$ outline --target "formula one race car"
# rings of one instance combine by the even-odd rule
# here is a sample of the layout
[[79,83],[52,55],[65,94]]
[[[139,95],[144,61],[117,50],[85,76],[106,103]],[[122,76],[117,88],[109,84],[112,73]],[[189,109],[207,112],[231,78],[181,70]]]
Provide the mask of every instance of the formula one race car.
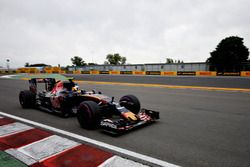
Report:
[[[119,101],[119,103],[115,102],[113,97],[111,98],[102,94],[101,92],[80,90],[77,84],[71,79],[64,81],[60,81],[56,82],[55,78],[33,78],[29,80],[29,90],[20,91],[19,98],[20,103],[23,108],[36,108],[51,112],[59,113],[63,117],[68,117],[72,115],[76,114],[78,120],[82,128],[89,129],[94,129],[99,127],[104,130],[111,133],[116,134],[128,131],[137,127],[151,123],[158,119],[159,119],[159,112],[154,111],[146,109],[141,109],[139,100],[133,95],[126,95],[122,97]],[[37,91],[39,82],[45,84],[45,90],[41,91]]]

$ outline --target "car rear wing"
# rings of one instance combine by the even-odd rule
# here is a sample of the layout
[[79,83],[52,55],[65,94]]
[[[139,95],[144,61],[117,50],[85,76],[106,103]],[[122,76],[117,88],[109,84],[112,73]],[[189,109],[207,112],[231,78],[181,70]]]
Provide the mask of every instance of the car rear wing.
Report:
[[51,90],[55,84],[56,82],[57,81],[53,78],[33,78],[29,80],[29,87],[30,91],[34,92],[32,93],[37,93],[37,83],[45,83],[45,90],[50,91],[51,91]]

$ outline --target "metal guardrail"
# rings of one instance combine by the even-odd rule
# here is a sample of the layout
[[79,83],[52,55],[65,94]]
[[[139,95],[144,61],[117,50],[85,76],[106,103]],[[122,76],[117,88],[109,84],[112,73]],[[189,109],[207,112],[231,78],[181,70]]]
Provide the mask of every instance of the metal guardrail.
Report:
[[55,70],[51,69],[47,69],[43,71],[40,71],[34,68],[29,68],[31,69],[26,69],[8,70],[10,71],[4,70],[0,70],[0,74],[4,74],[23,73],[29,73],[34,74],[43,73],[54,74],[52,73],[63,74],[67,74],[92,75],[140,75],[152,75],[171,76],[239,76],[250,77],[250,71],[232,72],[225,72],[205,71],[95,71],[97,70],[91,71],[83,71],[79,70],[71,71],[67,71],[59,69]]

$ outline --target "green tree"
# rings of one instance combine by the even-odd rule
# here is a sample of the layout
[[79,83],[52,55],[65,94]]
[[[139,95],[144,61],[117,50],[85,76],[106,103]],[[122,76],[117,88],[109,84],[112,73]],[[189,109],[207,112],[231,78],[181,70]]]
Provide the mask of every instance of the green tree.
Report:
[[122,65],[126,64],[126,59],[127,61],[126,57],[122,57],[121,62]]
[[170,58],[166,58],[166,64],[169,64],[174,63],[174,60]]
[[25,65],[25,67],[29,67],[30,66],[28,62],[26,62]]
[[184,63],[183,60],[175,60],[171,58],[166,58],[166,64],[176,63],[181,64],[179,63]]
[[110,64],[114,65],[125,64],[126,62],[126,57],[123,57],[121,56],[117,53],[113,54],[109,54],[106,56],[106,60],[108,60],[103,63],[106,64]]
[[83,61],[81,57],[77,56],[73,56],[75,57],[71,58],[72,64],[76,66],[85,66],[86,65],[85,61]]
[[88,65],[99,65],[96,63],[88,63]]
[[244,45],[243,40],[244,39],[236,36],[231,36],[222,40],[217,46],[215,50],[210,53],[211,56],[207,59],[207,62],[211,64],[210,65],[214,66],[218,72],[233,72],[240,71],[241,69],[241,63],[246,62],[248,59],[249,53],[248,48]]

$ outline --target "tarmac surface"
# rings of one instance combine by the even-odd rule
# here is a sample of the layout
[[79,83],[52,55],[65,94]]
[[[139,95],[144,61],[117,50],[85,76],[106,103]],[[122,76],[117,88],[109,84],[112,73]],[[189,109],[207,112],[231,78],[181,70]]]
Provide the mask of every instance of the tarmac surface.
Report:
[[117,82],[141,83],[146,84],[158,84],[171,85],[192,86],[207,86],[212,87],[233,88],[250,88],[250,77],[240,77],[236,76],[232,77],[226,76],[208,77],[186,76],[155,76],[149,75],[151,76],[139,75],[107,75],[103,74],[99,75],[81,75],[68,74],[64,75],[69,77],[69,76],[73,77],[77,80],[96,81]]
[[[156,158],[181,166],[220,166],[235,167],[239,166],[244,167],[250,166],[250,93],[233,91],[209,91],[205,90],[173,89],[152,87],[141,87],[112,85],[104,84],[98,85],[79,82],[79,87],[88,90],[96,89],[102,91],[105,95],[114,96],[117,100],[124,95],[129,94],[134,94],[141,100],[142,107],[158,111],[160,111],[160,118],[159,122],[118,137],[114,137],[104,134],[98,130],[92,131],[81,129],[75,117],[64,119],[54,115],[32,109],[26,110],[22,109],[18,101],[18,97],[19,91],[28,88],[28,81],[0,79],[0,110],[6,113],[18,116],[84,136],[110,144],[133,151]],[[249,78],[202,78],[198,81],[209,87],[208,81],[219,87],[250,88]],[[182,77],[179,82],[177,77],[168,77],[163,79],[162,83],[170,84],[170,82],[180,84],[181,80],[188,85],[192,85],[191,82],[195,80],[193,77]],[[95,76],[91,78],[85,75],[80,79],[97,81],[96,80],[114,81],[118,80],[116,75],[112,80],[112,76]],[[128,77],[121,79],[121,75],[119,82],[136,82],[137,78],[145,80],[155,83],[154,79],[161,80],[157,77],[147,77],[142,78],[133,76],[132,79]]]

